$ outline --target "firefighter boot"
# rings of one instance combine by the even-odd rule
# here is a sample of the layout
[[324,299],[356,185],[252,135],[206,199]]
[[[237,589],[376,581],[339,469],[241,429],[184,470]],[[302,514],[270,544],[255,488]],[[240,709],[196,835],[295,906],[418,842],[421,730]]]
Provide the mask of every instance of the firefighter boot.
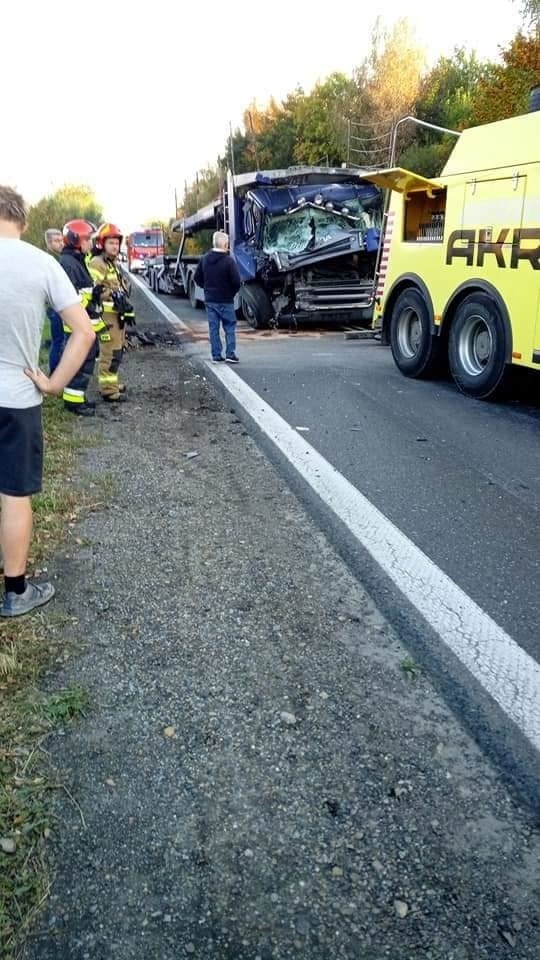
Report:
[[79,416],[90,417],[95,416],[95,406],[87,402],[79,403],[75,403],[75,404],[64,401],[64,408],[66,411]]
[[103,401],[110,403],[122,403],[127,401],[127,396],[123,393],[119,392],[115,394],[108,394],[102,396]]

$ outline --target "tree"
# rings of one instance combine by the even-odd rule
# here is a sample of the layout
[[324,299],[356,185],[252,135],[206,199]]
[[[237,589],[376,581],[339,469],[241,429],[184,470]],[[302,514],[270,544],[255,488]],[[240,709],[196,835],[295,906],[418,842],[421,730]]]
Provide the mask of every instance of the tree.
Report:
[[488,123],[518,115],[527,112],[529,92],[532,87],[538,84],[540,72],[540,36],[536,34],[526,35],[520,32],[514,38],[508,48],[501,51],[502,64],[494,65],[491,74],[482,80],[478,86],[474,101],[472,120],[476,124]]
[[346,159],[345,117],[350,116],[352,105],[355,101],[357,93],[355,80],[335,71],[323,82],[317,83],[309,95],[298,97],[294,107],[294,115],[296,130],[296,144],[294,148],[294,159],[300,163],[337,165]]
[[44,247],[44,233],[47,228],[55,227],[61,229],[68,220],[79,218],[86,219],[97,226],[102,219],[103,214],[102,209],[91,188],[85,185],[66,184],[54,193],[41,199],[29,209],[28,228],[24,238],[38,247]]
[[521,14],[525,25],[532,30],[538,31],[540,28],[540,0],[514,0],[514,2],[520,2]]
[[495,66],[488,62],[479,61],[474,52],[468,53],[462,48],[456,48],[451,57],[440,57],[435,65],[422,80],[416,105],[417,116],[428,122],[460,131],[471,124],[475,94],[480,83],[492,81]]
[[272,120],[267,126],[262,137],[261,166],[268,168],[286,168],[294,162],[294,152],[298,134],[295,114],[290,104],[293,97],[291,96],[283,109]]
[[[411,26],[406,18],[399,19],[390,30],[383,27],[382,22],[378,17],[372,32],[370,52],[356,70],[354,75],[357,89],[351,117],[351,132],[355,138],[351,152],[351,159],[360,166],[386,165],[389,161],[392,126],[400,119],[412,113],[419,94],[422,72],[425,62],[425,55],[415,38]],[[413,135],[409,132],[406,136],[406,142],[410,142]]]
[[[463,48],[456,48],[452,57],[440,57],[436,64],[422,79],[418,98],[414,110],[414,115],[420,119],[449,129],[462,130],[473,122],[475,94],[479,83],[493,76],[494,64],[479,61],[474,53],[467,54]],[[416,171],[426,176],[434,176],[440,173],[455,143],[454,138],[420,128],[410,126],[408,133],[413,135],[413,141],[405,144],[399,154],[399,163],[406,168]]]
[[223,177],[221,169],[217,165],[206,167],[198,172],[194,181],[190,185],[186,184],[180,216],[188,216],[194,213],[199,209],[218,197]]
[[398,156],[398,162],[400,166],[429,178],[439,176],[455,144],[455,139],[446,138],[438,143],[421,143],[415,140],[406,147]]
[[228,140],[225,150],[228,166],[234,165],[235,174],[260,169],[269,169],[286,167],[294,163],[294,150],[298,134],[296,112],[297,104],[305,94],[298,88],[281,103],[272,98],[266,106],[260,109],[253,101],[244,111],[242,128],[238,128]]
[[410,113],[419,96],[422,71],[425,65],[425,53],[416,40],[411,26],[407,18],[400,18],[389,31],[382,28],[379,20],[376,24],[372,36],[372,48],[364,67],[373,120],[386,123],[390,126],[400,118]]
[[289,95],[283,103],[279,103],[272,97],[264,110],[259,110],[253,103],[244,113],[244,125],[248,142],[248,151],[251,161],[248,169],[280,168],[289,166],[294,161],[294,148],[297,137],[297,126],[295,113],[298,100],[304,96],[302,92]]

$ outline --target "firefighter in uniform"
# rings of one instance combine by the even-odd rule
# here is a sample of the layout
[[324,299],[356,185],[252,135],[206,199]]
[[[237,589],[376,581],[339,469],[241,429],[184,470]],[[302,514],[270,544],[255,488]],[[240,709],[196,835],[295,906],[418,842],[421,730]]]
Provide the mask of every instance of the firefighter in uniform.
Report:
[[[90,249],[96,226],[83,219],[76,219],[67,222],[62,230],[64,246],[60,257],[60,262],[80,296],[82,304],[87,311],[94,331],[98,337],[105,327],[101,302],[102,289],[95,284],[88,270],[85,258]],[[83,365],[63,391],[64,408],[74,414],[85,416],[95,416],[95,404],[88,401],[87,394],[88,385],[93,373],[98,348],[96,339],[93,344]],[[71,333],[70,328],[64,324],[64,331],[67,338]]]
[[113,223],[104,223],[98,229],[94,239],[94,255],[88,264],[94,282],[103,287],[102,300],[103,304],[105,328],[99,335],[98,387],[102,398],[110,403],[125,400],[125,387],[119,378],[119,370],[125,346],[125,326],[134,323],[134,310],[128,299],[129,286],[118,265],[118,258],[123,237],[121,231]]

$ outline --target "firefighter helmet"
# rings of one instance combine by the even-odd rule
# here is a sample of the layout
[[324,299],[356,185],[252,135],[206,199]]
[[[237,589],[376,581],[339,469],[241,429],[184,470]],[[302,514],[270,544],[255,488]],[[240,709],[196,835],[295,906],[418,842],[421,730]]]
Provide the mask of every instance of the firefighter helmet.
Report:
[[82,219],[74,219],[67,222],[64,226],[62,232],[65,246],[69,246],[77,249],[81,249],[81,240],[86,239],[91,239],[96,229],[94,225],[89,221]]
[[121,245],[123,239],[123,235],[120,229],[115,224],[107,222],[100,225],[95,236],[95,244],[98,249],[103,249],[105,241],[108,239],[118,239]]

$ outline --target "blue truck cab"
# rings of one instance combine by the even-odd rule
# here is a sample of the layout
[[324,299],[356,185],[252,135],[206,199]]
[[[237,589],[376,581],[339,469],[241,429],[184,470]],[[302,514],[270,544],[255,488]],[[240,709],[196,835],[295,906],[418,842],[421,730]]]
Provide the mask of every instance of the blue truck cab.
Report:
[[362,179],[362,170],[356,169],[304,166],[234,175],[230,171],[220,197],[194,214],[176,222],[172,227],[183,234],[172,277],[195,306],[202,302],[203,292],[194,286],[194,273],[198,258],[184,255],[185,239],[205,229],[223,229],[229,234],[231,252],[237,262],[242,282],[237,305],[247,322],[254,328],[262,328],[293,320],[297,321],[322,315],[343,322],[370,322],[373,310],[375,279],[381,240],[384,197],[381,187]]

